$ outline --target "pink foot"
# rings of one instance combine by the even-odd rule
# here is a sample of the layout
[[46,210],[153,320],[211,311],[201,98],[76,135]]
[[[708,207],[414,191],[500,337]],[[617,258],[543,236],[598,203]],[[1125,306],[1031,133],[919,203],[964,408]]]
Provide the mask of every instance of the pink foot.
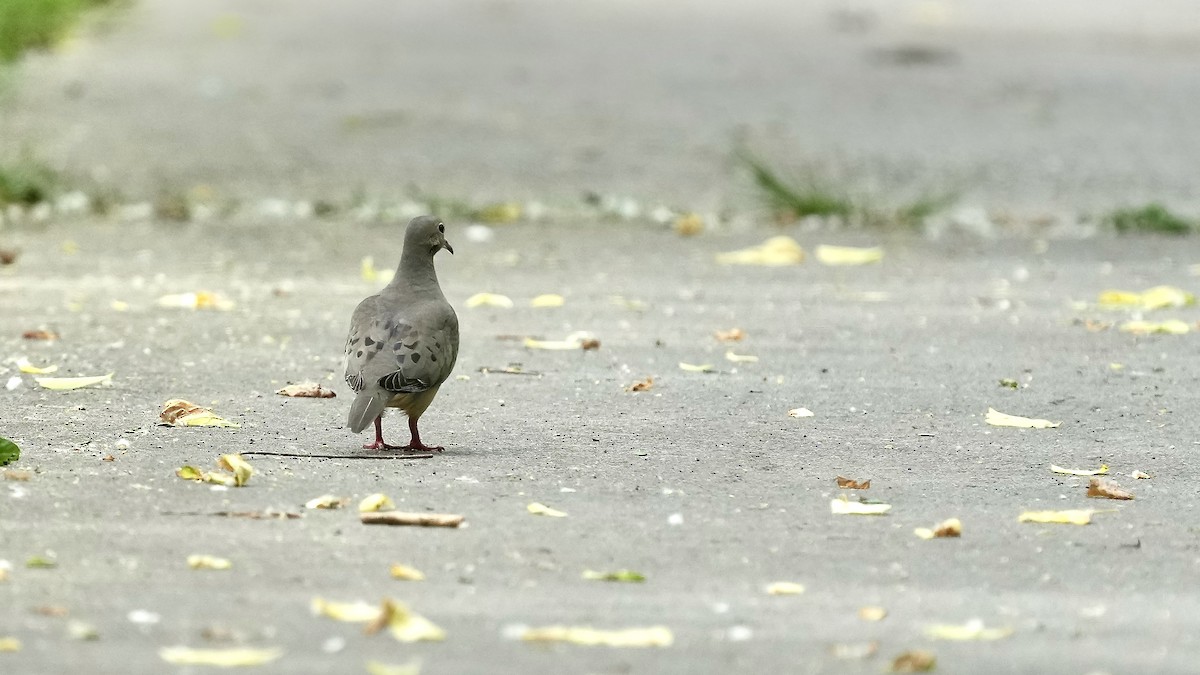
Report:
[[439,453],[444,451],[444,446],[431,446],[423,444],[419,441],[415,441],[405,446],[400,446],[396,449],[413,450],[431,452],[437,452]]

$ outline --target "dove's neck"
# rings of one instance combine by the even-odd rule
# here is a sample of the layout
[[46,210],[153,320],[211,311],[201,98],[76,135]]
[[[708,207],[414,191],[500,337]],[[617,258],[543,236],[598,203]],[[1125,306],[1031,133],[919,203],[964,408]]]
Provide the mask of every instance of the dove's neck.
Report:
[[433,295],[442,296],[434,265],[434,256],[425,251],[413,251],[406,247],[402,254],[401,260],[395,276],[389,286],[399,289],[403,288],[406,293],[427,293]]

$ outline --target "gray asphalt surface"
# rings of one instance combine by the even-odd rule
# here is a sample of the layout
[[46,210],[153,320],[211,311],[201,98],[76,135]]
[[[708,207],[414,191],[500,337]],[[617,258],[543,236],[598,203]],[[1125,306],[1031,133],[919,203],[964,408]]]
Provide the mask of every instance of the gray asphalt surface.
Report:
[[[727,157],[740,137],[779,161],[826,170],[887,201],[947,186],[996,211],[1070,214],[1150,198],[1195,208],[1195,40],[1190,3],[1165,2],[1133,15],[1121,2],[1081,15],[1081,3],[1060,3],[1050,23],[1028,11],[999,14],[982,3],[835,3],[817,10],[764,2],[755,13],[679,3],[296,4],[143,1],[112,26],[56,55],[30,58],[0,106],[0,152],[11,157],[27,144],[60,168],[117,187],[133,200],[203,184],[250,207],[190,225],[55,217],[0,229],[0,247],[21,251],[16,265],[0,267],[0,382],[17,374],[12,356],[60,365],[62,375],[116,373],[112,387],[50,393],[31,381],[0,393],[0,434],[20,443],[29,481],[0,480],[0,558],[14,567],[0,587],[0,637],[18,637],[24,648],[0,655],[2,674],[209,672],[162,662],[161,647],[280,646],[285,656],[250,673],[362,673],[365,661],[422,662],[427,673],[879,672],[904,649],[933,649],[943,673],[1192,673],[1200,653],[1196,529],[1196,334],[1144,336],[1086,328],[1079,320],[1118,322],[1136,315],[1087,307],[1103,289],[1175,284],[1194,290],[1197,240],[1109,237],[977,240],[760,227],[681,238],[660,225],[570,219],[497,226],[492,243],[471,242],[461,221],[447,223],[458,255],[438,257],[443,286],[460,313],[464,342],[457,372],[422,421],[422,437],[448,449],[430,460],[349,460],[249,457],[257,472],[247,487],[218,491],[174,477],[184,463],[208,468],[225,452],[353,453],[367,437],[348,434],[340,352],[353,305],[378,287],[358,274],[363,255],[388,268],[398,259],[402,225],[253,216],[256,199],[408,195],[410,183],[439,195],[573,203],[584,189],[697,209],[745,208],[752,198]],[[721,268],[713,256],[784,231],[804,243],[883,244],[888,254],[877,267]],[[445,642],[408,645],[309,613],[312,598],[401,601],[447,629]],[[530,644],[508,638],[513,626],[560,624],[615,628],[668,625],[676,644],[656,650]],[[469,526],[458,530],[365,527],[352,504],[384,491],[404,510],[463,513]],[[887,517],[831,516],[836,475],[873,480],[868,496],[894,505]],[[212,406],[240,429],[179,429],[154,424],[164,401],[177,397]],[[1084,479],[1051,474],[1050,463],[1082,469],[1107,463],[1134,502],[1087,500]],[[926,627],[978,619],[1014,633],[997,642],[934,642]],[[230,312],[158,308],[163,293],[215,290],[238,303]],[[557,337],[592,330],[603,346],[591,352],[530,351],[511,336]],[[1104,508],[1087,527],[1017,523],[1022,510]],[[1012,430],[983,424],[987,408],[1063,422],[1056,430]],[[335,400],[284,400],[275,389],[305,379],[336,387]],[[911,531],[954,516],[965,523],[961,540],[920,541]],[[267,509],[304,513],[287,522],[179,514]],[[642,571],[644,585],[582,581],[583,569]],[[510,295],[516,307],[466,309],[465,299],[482,290]],[[352,499],[349,510],[305,512],[303,503],[326,492]],[[188,570],[194,552],[231,558],[231,571]],[[831,646],[878,641],[877,655],[838,660]],[[398,561],[425,571],[424,582],[392,581],[387,568]],[[803,596],[771,597],[762,588],[775,580],[804,583]],[[26,342],[20,333],[44,326],[61,333],[56,343]],[[72,640],[70,620],[93,624],[98,641]],[[569,513],[560,520],[526,513],[535,500]],[[530,298],[561,292],[563,308],[532,309]],[[726,347],[711,333],[737,326],[749,337]],[[26,569],[25,560],[51,551],[56,569]],[[1194,307],[1145,315],[1198,322]],[[865,604],[889,610],[878,624],[857,618]],[[684,373],[678,363],[713,363],[718,374]],[[401,417],[385,422],[389,441],[405,441]],[[756,364],[725,361],[725,349],[761,357]],[[623,388],[651,375],[655,388],[635,395]],[[539,375],[484,374],[515,363]],[[159,615],[152,625],[130,621],[137,610]]]
[[[205,645],[204,628],[222,627],[239,643],[282,646],[288,654],[266,672],[355,672],[365,659],[423,659],[429,672],[874,672],[904,648],[933,647],[945,672],[1189,672],[1197,650],[1195,506],[1195,337],[1090,332],[1073,319],[1115,317],[1071,308],[1105,288],[1188,282],[1186,263],[1200,256],[1191,240],[1096,240],[1081,242],[972,244],[892,239],[882,266],[858,268],[719,268],[712,255],[748,240],[719,234],[688,241],[642,227],[603,225],[552,238],[541,225],[503,227],[492,244],[456,243],[459,255],[439,260],[444,286],[461,313],[465,342],[458,371],[424,421],[424,434],[449,449],[431,460],[389,461],[252,458],[258,473],[247,488],[216,492],[172,475],[185,462],[210,467],[219,453],[240,451],[351,452],[361,440],[342,429],[348,401],[336,371],[348,313],[374,287],[357,276],[363,241],[384,258],[398,255],[399,228],[297,230],[241,224],[224,230],[57,228],[28,236],[21,264],[4,275],[4,353],[60,364],[70,374],[117,372],[113,388],[51,393],[26,384],[5,396],[5,434],[21,443],[33,480],[5,484],[2,555],[18,567],[1,587],[4,631],[23,639],[24,651],[4,655],[6,672],[163,672],[155,650],[169,644]],[[352,511],[309,512],[299,521],[251,521],[164,512],[299,508],[325,492],[357,499],[377,491],[389,493],[404,510],[464,513],[470,526],[459,531],[367,528]],[[312,596],[349,600],[397,596],[447,629],[445,643],[407,646],[308,614]],[[671,626],[677,644],[661,651],[533,646],[504,638],[506,625]],[[869,495],[895,505],[885,518],[832,516],[828,504],[837,474],[874,481]],[[161,403],[174,396],[212,405],[241,429],[183,429],[154,426]],[[1103,461],[1138,495],[1134,502],[1088,501],[1082,479],[1052,475],[1048,466],[1096,467]],[[922,635],[927,624],[975,619],[1016,629],[1013,637],[994,643],[932,643]],[[502,335],[558,336],[575,330],[593,330],[603,343],[594,353],[529,351]],[[240,304],[231,312],[168,310],[152,305],[160,294],[202,288],[220,291]],[[1022,509],[1113,508],[1087,527],[1017,524]],[[981,421],[987,408],[1063,421],[1050,431],[992,428]],[[271,393],[288,381],[329,380],[343,396],[328,400],[288,400]],[[99,628],[98,642],[70,642],[61,619],[35,613],[58,605]],[[750,336],[734,348],[762,360],[734,367],[710,333],[735,326]],[[962,540],[920,541],[911,530],[954,516],[965,522]],[[650,579],[641,586],[581,581],[585,569],[637,569]],[[834,660],[830,644],[879,640],[881,655],[863,662]],[[486,290],[511,295],[515,309],[462,308],[465,297]],[[229,573],[187,570],[190,553],[212,553],[235,561]],[[801,581],[809,590],[800,597],[768,597],[762,586],[777,580]],[[414,564],[430,577],[416,584],[388,579],[390,562]],[[16,335],[41,324],[60,331],[61,342],[32,345]],[[544,291],[565,294],[564,308],[535,310],[522,305]],[[570,513],[564,520],[530,516],[524,507],[537,500]],[[855,612],[870,603],[890,610],[883,623],[863,624]],[[59,568],[29,571],[23,561],[54,550]],[[125,617],[140,608],[162,615],[154,627],[136,627]],[[481,374],[517,361],[541,376]],[[719,374],[682,373],[679,361],[714,363]],[[642,313],[611,303],[613,293],[647,303]],[[655,389],[635,395],[622,388],[651,374]],[[347,639],[344,651],[325,655],[320,645],[335,635]],[[280,254],[247,260],[248,242]],[[70,236],[79,254],[64,258],[57,244]],[[1029,384],[1015,391],[997,385],[1003,376]],[[817,413],[807,420],[786,416],[799,405]],[[1147,482],[1122,477],[1135,469],[1155,475]],[[874,290],[890,295],[883,303],[860,300]],[[1195,309],[1165,313],[1195,322]]]

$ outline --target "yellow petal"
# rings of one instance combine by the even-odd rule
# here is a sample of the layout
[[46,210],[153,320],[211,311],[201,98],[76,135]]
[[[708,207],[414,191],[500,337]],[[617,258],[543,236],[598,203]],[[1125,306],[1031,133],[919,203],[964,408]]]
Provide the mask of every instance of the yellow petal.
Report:
[[484,223],[499,224],[514,222],[520,218],[522,212],[521,205],[515,202],[503,202],[489,205],[479,209],[476,213],[477,218]]
[[627,647],[669,647],[673,642],[673,635],[670,629],[664,626],[657,626],[616,630],[603,630],[585,626],[566,626],[557,625],[535,628],[526,628],[519,637],[524,641],[545,642],[565,642],[573,644],[589,646]]
[[981,620],[972,620],[963,625],[939,624],[928,626],[925,631],[926,635],[932,639],[959,641],[969,641],[973,640],[988,641],[1001,639],[1010,636],[1013,632],[1012,627],[996,628],[986,628]]
[[390,576],[394,579],[400,580],[419,581],[425,579],[425,575],[420,571],[415,568],[405,565],[397,563],[390,566]]
[[726,351],[725,356],[726,360],[736,363],[751,363],[759,361],[759,357],[754,355],[745,355],[737,354],[731,351]]
[[736,251],[718,254],[716,259],[719,264],[728,265],[746,265],[779,266],[799,264],[804,261],[804,252],[801,246],[792,238],[785,236],[777,236],[769,239],[760,245]]
[[678,217],[673,224],[673,230],[678,234],[684,236],[693,236],[700,233],[704,230],[705,224],[704,219],[699,215],[695,213],[688,213]]
[[230,422],[218,416],[210,410],[181,399],[171,399],[166,402],[159,416],[160,422],[170,425],[179,426],[197,426],[216,427],[239,428],[238,424]]
[[227,559],[209,555],[196,554],[188,556],[187,561],[189,568],[194,569],[226,570],[232,567],[231,561]]
[[678,367],[682,370],[686,372],[708,373],[713,372],[714,368],[711,364],[700,364],[700,365],[683,362],[679,362]]
[[863,606],[858,611],[859,618],[865,621],[876,622],[883,620],[888,614],[886,608],[877,606]]
[[111,384],[114,373],[101,376],[75,377],[62,377],[58,378],[44,377],[34,377],[35,381],[44,388],[57,391],[73,390],[96,385],[107,385]]
[[989,408],[985,417],[985,421],[988,425],[1007,427],[1045,429],[1046,428],[1057,428],[1062,422],[1053,422],[1043,419],[1037,419],[1011,415],[999,412],[992,408]]
[[884,515],[893,507],[889,504],[865,503],[843,499],[833,499],[830,504],[832,513],[836,515]]
[[224,667],[253,666],[269,663],[281,657],[283,653],[281,649],[255,649],[243,648],[221,649],[194,649],[182,646],[161,648],[158,653],[162,659],[174,665],[194,665]]
[[240,454],[224,454],[219,457],[218,466],[234,473],[235,484],[239,487],[244,486],[249,480],[253,472],[252,467],[244,460]]
[[527,511],[531,514],[558,518],[567,517],[567,513],[549,507],[543,504],[536,502],[527,505]]
[[187,309],[213,309],[227,311],[234,308],[235,303],[214,293],[206,291],[193,292],[163,295],[157,300],[157,304],[161,307]]
[[581,577],[586,580],[591,580],[615,582],[630,582],[639,583],[645,581],[645,576],[638,572],[624,569],[608,572],[602,572],[591,570],[584,570]]
[[356,623],[373,621],[381,617],[382,609],[377,605],[369,604],[361,601],[351,602],[343,602],[327,601],[319,597],[314,597],[310,604],[311,612],[317,616],[324,616],[339,621]]
[[1135,292],[1122,291],[1116,290],[1106,290],[1100,293],[1098,300],[1098,304],[1103,307],[1111,308],[1135,306],[1141,303],[1141,295]]
[[387,624],[389,631],[397,641],[408,643],[420,641],[441,641],[445,639],[446,635],[445,631],[426,618],[410,610],[402,603],[388,599],[384,601],[382,610],[387,618]]
[[1020,514],[1018,518],[1018,522],[1029,522],[1036,523],[1086,525],[1090,523],[1091,517],[1097,511],[1092,509],[1075,509],[1073,510],[1063,510],[1027,511]]
[[19,652],[22,648],[22,644],[19,639],[12,637],[0,637],[0,653],[11,652]]
[[305,503],[305,507],[309,509],[338,509],[345,505],[348,500],[330,494],[326,494],[312,499]]
[[1192,326],[1181,320],[1174,319],[1158,322],[1140,320],[1124,322],[1117,328],[1121,331],[1137,334],[1150,334],[1159,333],[1177,335],[1189,333]]
[[815,251],[815,256],[819,262],[828,266],[851,266],[862,265],[880,262],[884,255],[883,249],[879,247],[864,248],[856,247],[825,245],[819,245]]
[[420,664],[418,660],[407,664],[399,665],[388,664],[375,661],[368,661],[365,665],[368,675],[420,675]]
[[565,299],[562,295],[554,294],[543,294],[533,298],[530,303],[533,308],[545,308],[560,307],[565,304]]
[[1090,476],[1103,475],[1109,473],[1109,468],[1106,464],[1102,464],[1099,468],[1094,470],[1074,469],[1068,469],[1052,464],[1049,469],[1054,473],[1077,476]]
[[772,595],[797,595],[805,592],[805,587],[801,584],[793,582],[780,581],[771,583],[765,588],[765,592]]
[[395,504],[386,494],[380,493],[375,493],[362,499],[358,505],[359,512],[370,512],[391,510],[395,508]]
[[58,370],[58,365],[52,365],[41,367],[34,366],[27,358],[23,357],[15,361],[20,372],[27,374],[41,375],[53,373]]
[[515,305],[512,300],[506,296],[498,294],[482,292],[474,295],[467,299],[465,304],[469,308],[474,308],[483,306],[505,308],[511,308]]
[[1146,290],[1140,293],[1114,290],[1106,290],[1099,295],[1099,305],[1108,308],[1132,307],[1136,306],[1146,310],[1152,310],[1166,308],[1176,308],[1194,304],[1196,299],[1193,294],[1174,286],[1161,285]]

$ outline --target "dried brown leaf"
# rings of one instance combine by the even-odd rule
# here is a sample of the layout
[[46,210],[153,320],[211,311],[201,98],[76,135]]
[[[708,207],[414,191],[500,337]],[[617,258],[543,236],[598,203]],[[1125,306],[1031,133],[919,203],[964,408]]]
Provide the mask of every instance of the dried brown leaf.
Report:
[[1134,494],[1120,487],[1113,481],[1098,477],[1092,477],[1089,482],[1087,492],[1087,497],[1123,500],[1130,500],[1134,499]]
[[735,327],[728,330],[718,330],[714,332],[714,337],[721,342],[736,342],[741,341],[746,338],[746,333],[740,328]]
[[934,653],[926,650],[910,650],[902,653],[894,658],[890,668],[891,672],[904,673],[929,672],[936,668],[936,657]]
[[843,489],[865,490],[870,488],[871,484],[871,480],[869,479],[861,482],[838,475],[836,478],[837,487]]
[[336,397],[336,393],[330,389],[324,388],[318,383],[314,383],[308,382],[288,385],[275,392],[280,395],[291,397],[322,398],[331,398]]
[[43,340],[50,341],[59,339],[59,335],[55,331],[44,329],[36,329],[23,332],[22,337],[27,340]]
[[648,377],[643,380],[640,380],[626,387],[626,391],[635,392],[647,391],[653,388],[654,384],[654,377]]

